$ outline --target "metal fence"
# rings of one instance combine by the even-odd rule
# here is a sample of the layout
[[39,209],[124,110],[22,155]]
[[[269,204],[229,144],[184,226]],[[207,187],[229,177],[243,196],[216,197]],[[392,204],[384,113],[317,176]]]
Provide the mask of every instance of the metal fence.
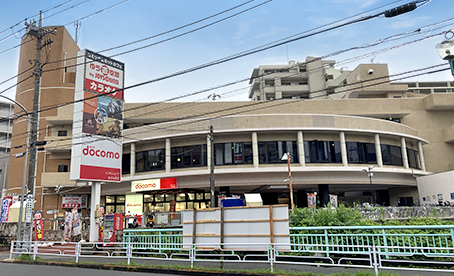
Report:
[[[453,248],[454,244],[454,225],[442,226],[429,226],[423,225],[419,226],[374,226],[318,227],[290,227],[290,243],[294,245],[291,249],[291,251],[305,253],[308,249],[300,244],[308,245],[311,251],[325,252],[328,258],[331,253],[341,254],[344,253],[356,253],[363,252],[366,248],[374,246],[383,246],[387,248],[387,253],[406,255],[412,253],[407,247],[427,248],[427,252],[419,252],[413,253],[421,255],[428,254],[441,255],[451,253],[440,248]],[[170,249],[178,249],[182,248],[182,228],[175,228],[171,229],[128,229],[123,231],[123,243],[138,243],[136,246],[141,249],[153,249],[158,248],[160,251]],[[427,233],[420,233],[423,231]]]
[[[312,244],[315,249],[322,250],[316,245],[323,245],[327,255],[330,253],[361,252],[368,246],[382,246],[386,248],[386,253],[390,253],[400,255],[407,255],[412,253],[421,255],[428,254],[433,254],[437,255],[450,254],[450,252],[440,248],[453,248],[454,234],[454,225],[442,226],[433,226],[420,225],[416,226],[371,226],[327,227],[294,227],[290,228],[290,235],[291,243],[296,244]],[[428,252],[414,252],[409,248],[426,248]],[[304,253],[304,248],[297,247],[292,249]]]
[[[306,265],[322,267],[336,267],[365,268],[373,270],[377,276],[380,270],[401,269],[419,271],[454,272],[454,248],[450,247],[384,246],[333,245],[315,244],[227,244],[180,244],[181,248],[171,249],[175,244],[163,244],[149,243],[146,250],[140,248],[141,243],[130,242],[114,243],[93,243],[89,242],[69,243],[62,244],[58,243],[18,242],[14,241],[11,245],[10,258],[25,254],[30,255],[34,259],[38,256],[44,260],[73,260],[77,263],[84,259],[96,262],[111,262],[116,259],[131,265],[131,261],[139,261],[143,264],[150,264],[146,262],[158,261],[160,265],[166,262],[173,264],[185,263],[193,267],[195,263],[230,263],[235,264],[260,263],[269,266],[270,271],[274,272],[276,268],[288,268],[287,265]],[[243,248],[247,246],[249,250],[237,251],[225,250],[224,247]],[[412,258],[418,254],[424,255],[426,259]],[[276,248],[292,248],[292,250],[280,251]],[[427,253],[429,252],[443,252],[443,254]],[[296,248],[303,249],[304,254],[301,254],[301,250],[295,250]],[[408,252],[404,256],[401,251]],[[254,250],[254,246],[261,249]],[[362,250],[355,250],[358,246]]]

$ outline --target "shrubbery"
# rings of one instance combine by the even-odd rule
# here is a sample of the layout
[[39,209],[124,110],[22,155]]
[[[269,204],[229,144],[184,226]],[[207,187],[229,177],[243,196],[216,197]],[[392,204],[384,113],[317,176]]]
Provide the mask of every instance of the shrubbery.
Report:
[[418,217],[405,220],[385,220],[375,221],[363,218],[360,212],[355,207],[351,208],[341,204],[336,209],[326,208],[320,208],[316,209],[310,208],[294,208],[294,214],[290,213],[290,227],[306,227],[339,226],[350,226],[395,225],[397,226],[402,225],[452,225],[454,222],[451,220],[447,220],[434,217]]

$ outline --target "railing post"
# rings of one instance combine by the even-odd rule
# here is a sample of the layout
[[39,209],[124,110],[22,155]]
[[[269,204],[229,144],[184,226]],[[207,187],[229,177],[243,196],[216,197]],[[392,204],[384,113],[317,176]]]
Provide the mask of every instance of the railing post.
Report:
[[12,253],[14,249],[13,250],[15,241],[11,241],[10,252],[10,257],[9,258],[11,261],[12,257]]
[[162,247],[162,233],[160,230],[158,233],[159,248],[159,253],[161,253]]
[[132,248],[131,243],[128,243],[127,246],[127,253],[126,251],[127,259],[127,264],[130,265],[130,260],[132,256]]
[[191,264],[191,269],[193,268],[195,256],[195,248],[194,244],[191,244],[189,255],[190,260]]
[[32,243],[34,244],[33,253],[33,260],[37,259],[36,258],[36,256],[38,252],[37,253],[38,249],[38,243],[39,242],[35,241]]
[[79,241],[76,245],[75,251],[76,263],[78,263],[79,258],[81,250],[81,245]]
[[326,229],[324,230],[325,240],[325,248],[327,257],[329,257],[330,253],[329,255],[329,248],[328,244],[329,246],[328,230]]
[[375,273],[375,275],[379,276],[378,266],[377,257],[378,251],[377,253],[376,247],[374,244],[372,248],[373,265]]
[[454,247],[454,229],[452,226],[451,228],[451,242],[453,249]]
[[382,231],[383,237],[383,244],[385,247],[385,254],[386,252],[385,258],[388,259],[389,259],[388,250],[386,230],[383,227]]
[[270,262],[270,269],[271,273],[274,273],[275,269],[275,252],[273,244],[270,244],[269,247],[268,257]]

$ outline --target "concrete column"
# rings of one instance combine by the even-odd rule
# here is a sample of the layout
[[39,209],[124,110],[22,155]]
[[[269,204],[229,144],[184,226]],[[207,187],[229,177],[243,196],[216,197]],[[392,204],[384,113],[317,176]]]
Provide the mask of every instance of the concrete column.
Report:
[[275,94],[275,99],[282,99],[282,91],[276,91]]
[[401,152],[403,164],[403,166],[405,169],[409,169],[409,166],[407,153],[406,146],[406,142],[404,137],[401,137]]
[[211,146],[211,141],[209,135],[207,135],[207,157],[206,155],[207,163],[207,168],[210,169],[211,167],[211,151],[215,149],[212,149]]
[[320,203],[320,207],[326,207],[330,201],[329,198],[329,185],[327,184],[320,184],[319,183],[318,188]]
[[374,136],[375,140],[375,147],[377,163],[378,167],[383,167],[383,161],[381,149],[380,139],[379,134],[375,134]]
[[89,241],[92,242],[97,242],[99,238],[99,219],[95,219],[95,211],[99,209],[100,205],[101,189],[101,184],[100,182],[89,182],[89,184],[91,183],[91,202],[90,209],[91,207],[90,218],[90,232]]
[[425,164],[423,151],[422,144],[419,140],[418,142],[418,150],[420,165],[422,171],[426,171],[426,169]]
[[340,142],[341,152],[342,162],[343,166],[348,166],[347,150],[346,146],[345,135],[344,131],[339,133],[340,137]]
[[165,157],[165,168],[167,173],[169,173],[171,170],[171,141],[168,137],[166,140]]
[[304,146],[303,133],[302,131],[298,131],[297,134],[298,151],[299,155],[299,160],[300,166],[305,166],[305,157]]
[[254,168],[258,168],[259,166],[259,160],[258,143],[257,132],[252,132],[252,144],[253,158],[253,162]]
[[136,158],[135,143],[131,143],[131,146],[130,151],[131,149],[130,158],[130,176],[134,176],[135,175],[136,163]]

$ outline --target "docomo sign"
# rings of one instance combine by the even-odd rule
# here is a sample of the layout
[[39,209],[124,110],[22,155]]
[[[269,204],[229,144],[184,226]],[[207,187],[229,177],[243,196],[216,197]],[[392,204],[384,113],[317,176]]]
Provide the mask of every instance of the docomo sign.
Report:
[[90,156],[94,157],[94,156],[103,158],[114,159],[119,159],[120,157],[120,153],[116,152],[108,151],[97,149],[96,150],[96,146],[88,146],[82,150],[83,155]]
[[166,178],[162,179],[151,179],[139,181],[132,181],[131,186],[131,192],[146,191],[153,190],[172,189],[177,188],[177,179],[175,178]]
[[95,137],[91,137],[87,136],[82,138],[82,147],[79,152],[80,156],[80,166],[78,180],[98,181],[121,182],[122,151],[122,146],[121,141],[117,141],[108,139],[99,139]]

